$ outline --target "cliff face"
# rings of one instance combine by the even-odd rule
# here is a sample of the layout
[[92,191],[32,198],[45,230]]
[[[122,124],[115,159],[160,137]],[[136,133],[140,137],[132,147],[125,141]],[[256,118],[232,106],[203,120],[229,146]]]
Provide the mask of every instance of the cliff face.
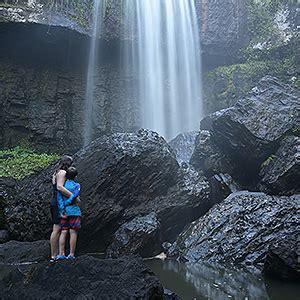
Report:
[[[39,0],[6,0],[0,2],[0,34],[1,44],[0,53],[1,79],[0,100],[3,108],[1,114],[0,147],[13,146],[23,141],[43,150],[60,151],[73,151],[80,148],[82,140],[81,132],[84,125],[84,110],[87,66],[89,51],[89,37],[91,30],[92,0],[75,1]],[[123,30],[122,0],[106,0],[103,13],[105,26],[100,30],[99,37],[102,46],[101,59],[97,72],[97,85],[95,94],[97,122],[94,126],[97,136],[106,133],[118,131],[130,131],[137,128],[138,120],[137,99],[125,99],[125,87],[129,81],[134,81],[138,78],[126,78],[120,70],[119,58],[120,42],[136,38]],[[204,72],[221,65],[237,62],[237,51],[249,41],[247,22],[248,10],[245,1],[237,0],[212,1],[204,0],[194,0],[197,8],[202,50]],[[219,101],[218,91],[228,90],[226,84],[233,80],[221,78],[206,81],[205,92],[213,97],[206,97],[209,112],[225,107],[232,103],[232,94],[228,93]],[[234,81],[239,83],[244,80],[236,80],[236,75]],[[51,147],[47,146],[51,140]],[[249,90],[248,85],[244,90]],[[61,145],[60,149],[55,145]]]
[[[63,28],[40,25],[6,23],[0,25],[1,46],[0,65],[1,69],[0,80],[1,121],[0,140],[1,147],[10,147],[22,143],[31,145],[38,149],[45,151],[66,152],[74,152],[82,146],[82,135],[84,123],[84,108],[86,88],[86,79],[89,39],[84,35]],[[119,69],[110,50],[112,46],[105,44],[102,63],[97,68],[96,75],[98,83],[95,92],[95,106],[94,113],[97,117],[95,127],[98,135],[115,131],[125,131],[134,127],[133,119],[134,110],[127,110],[127,103],[124,99],[124,82],[120,77]],[[130,111],[130,115],[126,112]]]

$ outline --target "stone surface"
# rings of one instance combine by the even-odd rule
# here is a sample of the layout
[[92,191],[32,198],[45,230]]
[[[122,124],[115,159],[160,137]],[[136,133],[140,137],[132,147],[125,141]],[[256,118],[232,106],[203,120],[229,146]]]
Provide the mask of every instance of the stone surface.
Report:
[[293,239],[297,237],[298,222],[297,219],[297,212],[300,202],[300,196],[295,195],[290,197],[284,196],[281,197],[269,196],[262,193],[252,193],[243,191],[232,194],[221,203],[213,207],[207,214],[191,224],[180,234],[176,241],[169,249],[169,255],[178,257],[181,259],[196,262],[204,261],[226,263],[235,263],[247,265],[253,265],[257,267],[262,268],[270,246],[275,243],[284,239]]
[[[184,226],[206,212],[212,205],[209,200],[209,185],[206,179],[191,168],[180,168],[171,149],[162,137],[152,131],[142,130],[131,134],[115,134],[102,137],[94,141],[75,155],[75,164],[79,173],[79,181],[82,186],[81,194],[83,217],[83,226],[79,240],[81,247],[87,248],[91,251],[103,251],[112,241],[113,235],[120,226],[131,221],[137,217],[143,217],[155,212],[160,225],[158,232],[160,239],[154,239],[150,251],[154,251],[160,243],[166,240],[174,240]],[[47,238],[51,229],[48,203],[52,196],[50,178],[56,166],[52,166],[40,173],[27,178],[19,183],[14,194],[5,209],[5,213],[9,231],[16,238],[22,240],[30,240]],[[35,226],[38,220],[40,226]]]
[[[117,257],[125,254],[138,252],[145,257],[149,255],[153,254],[153,243],[155,240],[159,240],[158,231],[160,224],[155,213],[151,213],[147,215],[142,217],[137,217],[129,222],[124,224],[115,232],[113,241],[106,251],[106,255],[109,257]],[[158,244],[157,249],[161,246]]]
[[220,173],[213,176],[208,179],[208,180],[210,184],[210,189],[211,193],[210,194],[210,198],[212,203],[219,203],[232,193],[239,191],[241,188],[233,179],[229,174],[224,174]]
[[277,150],[281,141],[286,135],[294,133],[297,136],[300,131],[300,119],[299,112],[300,104],[298,98],[300,93],[294,90],[289,86],[282,83],[275,78],[267,76],[262,79],[259,84],[249,97],[239,100],[235,106],[215,113],[203,120],[201,124],[203,129],[210,129],[213,140],[222,151],[232,159],[237,170],[235,172],[236,176],[249,183],[252,179],[257,181],[260,165],[261,163]]
[[247,31],[247,19],[248,13],[246,3],[245,1],[237,0],[232,1],[230,0],[219,1],[215,0],[214,1],[206,0],[197,0],[196,2],[198,14],[198,21],[201,26],[201,31],[202,51],[204,52],[203,59],[204,68],[210,69],[222,64],[221,62],[231,62],[236,60],[236,56],[237,50],[243,47],[249,38]]
[[7,242],[9,239],[9,234],[8,230],[0,230],[0,244],[3,243]]
[[1,295],[7,299],[45,299],[56,298],[72,299],[76,298],[93,299],[99,298],[104,299],[163,299],[163,288],[159,281],[151,271],[146,267],[141,259],[137,257],[126,257],[116,260],[102,260],[87,256],[82,256],[73,261],[61,261],[51,265],[47,263],[43,263],[21,266],[7,265],[1,267],[0,275],[1,279],[0,283]]
[[277,243],[272,244],[270,247],[265,260],[263,271],[264,274],[269,277],[287,281],[300,281],[300,265],[299,258],[300,254],[299,245],[299,229],[298,232]]
[[202,171],[209,177],[219,173],[228,173],[233,174],[233,165],[230,159],[221,151],[213,140],[210,132],[206,130],[201,130],[197,136],[195,142],[195,148],[190,160],[190,163],[198,170]]
[[195,141],[196,137],[199,133],[195,131],[192,132],[184,133],[178,135],[173,139],[169,142],[169,144],[175,152],[178,162],[181,163],[183,162],[188,163],[194,151],[195,145]]
[[65,27],[71,30],[74,30],[85,34],[89,32],[90,12],[90,8],[87,0],[80,1],[79,6],[74,3],[66,3],[55,1],[45,1],[41,0],[37,1],[19,0],[0,1],[0,23],[10,23],[8,22],[27,24],[25,23],[34,24],[39,24],[43,25]]
[[50,254],[50,247],[49,240],[42,240],[40,241],[30,242],[26,242],[10,241],[6,243],[0,245],[0,264],[12,264],[33,263],[42,262],[47,260]]
[[285,195],[300,194],[300,138],[295,136],[289,136],[282,141],[280,146],[276,153],[268,157],[263,164],[260,172],[260,176],[262,177],[259,187],[262,191],[274,194]]
[[[37,149],[44,151],[73,153],[79,150],[83,143],[83,130],[85,122],[86,59],[88,55],[88,40],[79,34],[71,33],[62,28],[41,26],[5,24],[0,26],[0,33],[4,45],[0,51],[0,65],[1,69],[0,80],[0,100],[2,109],[0,111],[0,147],[12,147],[21,143],[28,144]],[[96,79],[95,98],[93,110],[94,114],[94,138],[107,133],[129,131],[136,128],[136,111],[138,107],[133,108],[133,104],[129,104],[124,98],[125,92],[124,82],[114,60],[107,44],[103,50],[103,60],[100,66],[96,67]],[[17,45],[22,42],[22,49]],[[49,51],[53,55],[46,55]]]

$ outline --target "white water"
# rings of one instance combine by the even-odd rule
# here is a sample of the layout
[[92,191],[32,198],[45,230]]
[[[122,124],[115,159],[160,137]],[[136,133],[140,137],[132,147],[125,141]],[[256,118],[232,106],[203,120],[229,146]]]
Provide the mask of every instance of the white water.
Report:
[[138,76],[137,97],[139,99],[141,126],[158,132],[167,138],[171,138],[179,133],[198,129],[202,113],[201,62],[199,32],[194,0],[123,0],[124,16],[124,28],[126,33],[131,35],[132,39],[123,50],[123,60],[125,76]]
[[102,0],[94,0],[93,15],[92,35],[90,45],[90,49],[88,67],[87,77],[86,92],[85,111],[84,130],[84,145],[86,145],[91,141],[93,132],[93,125],[95,121],[96,116],[94,116],[94,108],[95,100],[94,102],[95,88],[95,76],[97,61],[99,45],[98,40],[99,31],[100,31],[103,24],[103,12],[102,14],[103,5]]

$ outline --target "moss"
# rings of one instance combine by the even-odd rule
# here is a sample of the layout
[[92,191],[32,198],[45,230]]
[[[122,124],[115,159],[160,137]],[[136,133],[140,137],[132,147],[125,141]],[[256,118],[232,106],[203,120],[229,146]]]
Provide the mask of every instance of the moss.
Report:
[[[245,63],[219,67],[208,73],[205,80],[206,104],[207,113],[220,109],[231,106],[239,99],[247,95],[250,90],[257,85],[258,81],[264,76],[268,75],[277,77],[286,83],[288,83],[297,88],[300,87],[299,83],[297,58],[295,57],[288,57],[281,60],[268,60],[260,61],[254,60],[245,62]],[[218,87],[219,84],[222,87]]]
[[276,155],[270,155],[261,165],[262,168],[266,168],[276,157]]
[[53,154],[37,153],[36,151],[23,147],[19,146],[13,149],[4,150],[0,150],[0,177],[12,177],[16,179],[21,179],[38,171],[47,167],[52,163],[58,160],[59,156],[57,154]]

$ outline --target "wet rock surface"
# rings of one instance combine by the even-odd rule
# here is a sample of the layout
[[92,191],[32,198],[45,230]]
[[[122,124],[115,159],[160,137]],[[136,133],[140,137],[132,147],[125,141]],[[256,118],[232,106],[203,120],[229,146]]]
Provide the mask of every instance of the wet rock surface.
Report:
[[212,176],[219,173],[228,173],[233,174],[233,165],[231,161],[219,148],[213,140],[211,133],[207,130],[201,130],[197,136],[195,142],[195,148],[190,160],[190,162],[197,170],[201,170],[208,176]]
[[282,141],[280,146],[276,153],[268,157],[264,163],[262,164],[262,168],[260,172],[260,176],[262,177],[259,187],[262,191],[274,194],[285,195],[300,194],[300,138],[295,136],[289,136]]
[[117,257],[131,253],[140,253],[144,257],[149,256],[153,254],[153,248],[158,251],[160,248],[160,244],[156,245],[157,249],[153,247],[153,243],[158,240],[159,240],[158,231],[160,227],[160,222],[159,222],[155,213],[149,213],[151,214],[141,217],[137,217],[129,222],[124,224],[116,231],[114,235],[113,242],[109,246],[106,251],[107,257]]
[[7,265],[2,267],[0,272],[1,280],[0,282],[1,294],[6,299],[44,299],[57,298],[72,299],[81,297],[92,299],[96,298],[107,299],[163,299],[163,288],[159,281],[151,271],[146,267],[141,259],[137,257],[125,257],[115,260],[102,260],[87,256],[82,256],[73,261],[61,261],[54,264],[43,263],[21,266]]
[[281,241],[277,243],[272,244],[269,248],[264,264],[263,272],[267,277],[274,278],[286,281],[300,281],[300,277],[299,246],[299,240],[296,239],[299,234],[299,229],[297,234],[296,232],[292,235]]
[[[82,199],[83,227],[79,240],[81,246],[93,251],[104,250],[112,241],[113,234],[122,225],[131,221],[137,217],[146,217],[150,212],[155,212],[160,223],[159,234],[161,240],[155,240],[154,249],[158,243],[167,240],[174,240],[184,226],[206,212],[211,206],[209,199],[209,185],[205,178],[191,168],[180,168],[171,149],[162,137],[151,131],[142,130],[136,133],[128,134],[115,134],[99,138],[75,155],[75,164],[79,172],[79,181],[82,186],[81,195]],[[50,178],[56,167],[52,166],[46,170],[25,179],[18,184],[15,193],[5,209],[5,213],[9,230],[14,237],[21,240],[30,240],[46,238],[51,229],[49,208],[48,204],[52,196]],[[39,227],[35,226],[38,219]]]
[[169,144],[175,152],[178,162],[181,163],[183,162],[188,163],[194,151],[195,145],[195,141],[196,137],[199,133],[195,131],[192,132],[184,133],[180,134],[170,141]]
[[223,153],[232,159],[237,170],[234,175],[249,183],[250,179],[257,180],[260,164],[278,149],[281,141],[286,135],[295,134],[299,134],[300,123],[299,110],[300,105],[298,100],[299,92],[295,91],[289,86],[282,83],[277,79],[272,77],[267,76],[262,79],[249,97],[238,101],[236,105],[232,107],[218,112],[203,120],[202,127],[210,130],[213,140]]
[[208,179],[210,186],[210,196],[211,202],[215,203],[219,203],[232,193],[239,191],[241,188],[233,179],[229,174],[224,174],[220,173],[213,176]]
[[270,245],[287,238],[295,238],[297,233],[297,209],[300,203],[300,196],[295,195],[290,197],[284,196],[281,197],[269,196],[262,193],[252,193],[243,191],[232,194],[221,203],[215,206],[204,216],[194,222],[183,231],[169,250],[169,255],[192,262],[204,261],[226,263],[237,263],[245,265],[252,265],[262,268]]
[[6,243],[0,245],[0,264],[12,264],[25,263],[32,262],[30,263],[41,262],[45,261],[49,258],[50,248],[49,240],[43,240],[39,241],[31,242],[26,242],[10,241]]

